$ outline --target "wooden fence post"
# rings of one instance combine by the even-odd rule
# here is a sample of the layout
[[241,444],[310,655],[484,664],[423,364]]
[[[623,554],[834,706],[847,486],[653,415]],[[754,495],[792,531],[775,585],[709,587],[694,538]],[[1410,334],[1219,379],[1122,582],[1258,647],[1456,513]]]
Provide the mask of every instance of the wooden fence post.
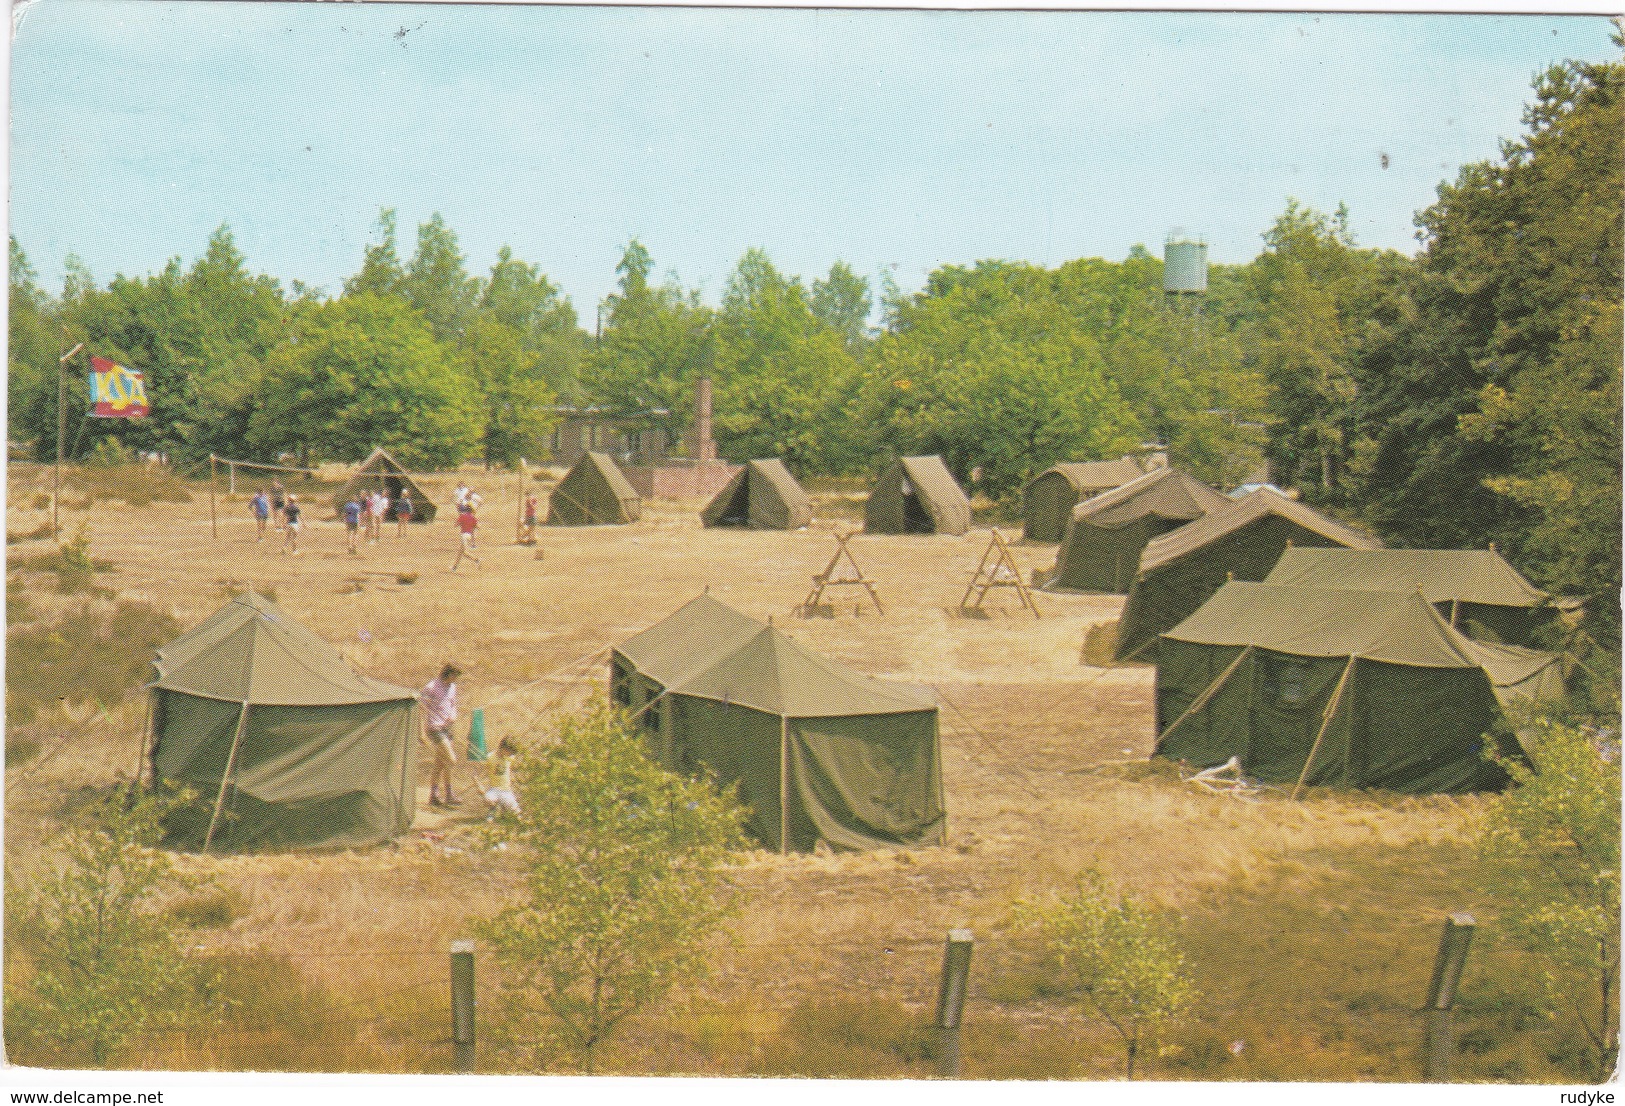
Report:
[[474,972],[474,943],[471,939],[452,941],[450,949],[452,1035],[454,1048],[453,1067],[457,1073],[472,1073],[475,1069],[475,1046],[476,1038]]
[[1427,1020],[1424,1039],[1424,1080],[1430,1082],[1449,1082],[1450,1057],[1454,1048],[1453,1017],[1452,1010],[1457,988],[1463,973],[1465,959],[1476,925],[1472,915],[1457,912],[1446,919],[1424,1009]]
[[216,456],[211,452],[209,459],[210,464],[209,495],[211,522],[211,534],[213,538],[218,539],[215,493],[216,469]]
[[958,1078],[960,1071],[960,1047],[959,1035],[968,982],[968,975],[974,940],[972,931],[965,929],[949,930],[945,947],[935,1022],[938,1050],[938,1073],[945,1078]]

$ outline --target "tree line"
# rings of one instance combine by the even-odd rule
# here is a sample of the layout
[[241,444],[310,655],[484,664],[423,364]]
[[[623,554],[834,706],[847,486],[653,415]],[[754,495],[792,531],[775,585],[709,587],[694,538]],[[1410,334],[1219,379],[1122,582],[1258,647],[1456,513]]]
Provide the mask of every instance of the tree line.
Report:
[[[216,452],[265,460],[290,451],[306,462],[358,460],[381,444],[415,468],[540,456],[560,405],[594,405],[610,413],[661,411],[674,445],[691,418],[695,378],[713,379],[719,448],[729,458],[780,456],[799,474],[863,474],[894,453],[938,453],[989,497],[1004,498],[1056,460],[1112,458],[1158,444],[1176,464],[1213,483],[1232,486],[1267,460],[1276,481],[1404,546],[1476,546],[1493,539],[1540,585],[1572,595],[1616,596],[1620,587],[1621,137],[1618,124],[1623,63],[1558,64],[1537,78],[1522,131],[1495,159],[1466,166],[1416,218],[1423,250],[1416,257],[1358,246],[1345,208],[1327,214],[1292,202],[1263,234],[1264,250],[1246,265],[1213,265],[1199,312],[1163,296],[1161,262],[1141,246],[1120,262],[1081,258],[1052,268],[998,259],[938,268],[913,295],[838,263],[811,282],[781,271],[760,248],[741,257],[715,307],[630,240],[591,331],[542,268],[502,249],[485,275],[473,275],[454,231],[436,214],[403,257],[393,210],[383,211],[358,269],[337,295],[253,273],[224,225],[189,269],[176,257],[158,274],[100,284],[71,256],[61,294],[45,292],[17,241],[10,242],[10,435],[45,458],[56,452],[56,362],[67,336],[146,372],[153,416],[70,431],[79,454],[100,434],[188,459]],[[1602,616],[1617,640],[1615,603]]]

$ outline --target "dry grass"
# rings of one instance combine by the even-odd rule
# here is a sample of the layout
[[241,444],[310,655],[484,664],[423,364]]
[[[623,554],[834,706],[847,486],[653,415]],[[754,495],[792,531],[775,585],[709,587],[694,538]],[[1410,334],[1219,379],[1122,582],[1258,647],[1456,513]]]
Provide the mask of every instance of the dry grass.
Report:
[[[1438,920],[1447,910],[1495,911],[1465,845],[1479,800],[1316,793],[1306,802],[1243,801],[1193,790],[1166,767],[1145,764],[1152,744],[1152,668],[1080,665],[1085,634],[1119,614],[1120,597],[1040,594],[1037,622],[995,592],[990,619],[959,618],[956,605],[989,537],[856,537],[851,545],[888,607],[884,618],[842,596],[831,619],[790,617],[862,506],[850,481],[813,485],[817,522],[796,534],[703,530],[696,503],[650,502],[636,526],[541,529],[534,549],[514,544],[518,478],[470,471],[425,481],[443,503],[460,474],[486,496],[478,570],[446,571],[456,547],[450,515],[348,556],[342,527],[315,510],[299,557],[280,556],[273,536],[258,545],[242,502],[220,506],[220,540],[211,541],[206,493],[188,503],[86,515],[93,554],[115,563],[118,593],[192,626],[243,585],[262,590],[373,676],[414,687],[451,659],[468,671],[464,705],[488,707],[488,740],[532,737],[550,713],[579,703],[606,674],[601,653],[704,590],[862,671],[934,685],[939,691],[950,840],[941,848],[861,854],[744,855],[733,874],[747,906],[704,991],[679,998],[689,1017],[644,1019],[606,1061],[613,1071],[904,1076],[930,1067],[913,1030],[930,1011],[945,929],[969,924],[979,937],[965,1048],[965,1073],[983,1077],[1114,1077],[1114,1042],[1020,977],[1023,949],[1006,931],[1010,902],[1063,884],[1086,863],[1167,912],[1184,937],[1205,1001],[1200,1019],[1174,1032],[1151,1072],[1165,1078],[1414,1079],[1416,979],[1430,970]],[[274,1035],[195,1034],[160,1053],[176,1066],[299,1066],[418,1070],[443,1066],[445,947],[517,886],[513,857],[479,845],[465,821],[426,813],[418,834],[379,848],[277,856],[183,857],[183,865],[212,876],[226,906],[181,905],[200,949],[286,974],[277,1002],[363,1010],[332,1057],[306,1057]],[[141,719],[138,706],[86,721],[73,755],[8,768],[7,870],[26,874],[79,789],[106,783],[135,764]],[[1465,985],[1490,1044],[1469,1061],[1477,1078],[1549,1078],[1562,1069],[1522,1022],[1516,956],[1499,950]],[[8,531],[36,527],[40,469],[11,467]],[[71,611],[69,598],[30,587],[27,615],[44,624]],[[1053,560],[1053,546],[1014,546],[1024,573]]]

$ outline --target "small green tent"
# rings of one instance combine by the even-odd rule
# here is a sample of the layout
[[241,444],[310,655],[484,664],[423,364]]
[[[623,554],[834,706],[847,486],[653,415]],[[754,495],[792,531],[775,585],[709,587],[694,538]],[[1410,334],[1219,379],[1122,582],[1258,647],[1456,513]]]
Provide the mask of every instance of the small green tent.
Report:
[[[1377,788],[1414,793],[1457,792],[1503,787],[1506,774],[1480,755],[1488,734],[1510,700],[1561,695],[1561,667],[1553,654],[1474,642],[1450,627],[1422,595],[1232,582],[1223,586],[1200,610],[1161,637],[1156,680],[1157,755],[1209,767],[1236,756],[1246,774],[1270,782]],[[1521,756],[1515,741],[1507,739],[1501,753]]]
[[709,770],[724,784],[738,781],[741,798],[750,808],[749,830],[763,844],[784,851],[813,849],[820,840],[846,849],[941,844],[945,828],[936,704],[929,690],[862,676],[797,644],[784,634],[703,594],[612,652],[611,689],[614,701],[638,714],[655,755],[674,770]]
[[415,812],[415,763],[419,727],[417,693],[355,674],[339,652],[261,597],[249,591],[231,601],[191,631],[158,650],[151,682],[154,742],[150,751],[153,778],[191,787],[200,796],[197,807],[171,824],[171,837],[182,845],[201,846],[214,825],[210,848],[236,850],[282,847],[362,845],[390,838],[411,828]]
[[1232,500],[1190,476],[1172,468],[1160,468],[1078,504],[1072,511],[1047,588],[1123,593],[1129,589],[1138,570],[1141,552],[1152,539],[1216,510],[1228,509]]
[[1339,546],[1363,549],[1379,548],[1380,543],[1322,515],[1300,503],[1266,487],[1149,542],[1143,552],[1119,622],[1117,656],[1123,660],[1144,655],[1162,633],[1189,617],[1229,579],[1260,582],[1267,576],[1288,546]]
[[781,460],[775,459],[750,460],[702,511],[702,524],[708,527],[731,526],[759,529],[793,530],[808,525],[812,520],[811,501]]
[[624,524],[637,521],[641,514],[641,498],[611,457],[605,454],[589,451],[572,467],[550,495],[547,524],[573,526],[603,524]]
[[1452,625],[1476,639],[1526,645],[1551,599],[1510,566],[1493,547],[1485,550],[1380,549],[1306,548],[1288,548],[1264,582],[1274,584],[1379,591],[1420,591]]
[[343,505],[355,496],[365,492],[381,492],[390,500],[385,518],[391,521],[395,519],[395,504],[404,492],[410,497],[413,509],[410,521],[422,523],[433,522],[437,509],[429,495],[415,483],[403,467],[384,448],[375,448],[346,484],[333,498],[334,512],[342,512]]
[[970,501],[940,458],[940,456],[902,457],[889,466],[872,487],[865,509],[865,531],[872,533],[962,535],[969,529],[971,522]]
[[1117,461],[1059,463],[1044,471],[1027,483],[1023,489],[1024,538],[1037,542],[1062,542],[1073,508],[1082,501],[1138,479],[1145,473],[1133,460],[1125,458]]

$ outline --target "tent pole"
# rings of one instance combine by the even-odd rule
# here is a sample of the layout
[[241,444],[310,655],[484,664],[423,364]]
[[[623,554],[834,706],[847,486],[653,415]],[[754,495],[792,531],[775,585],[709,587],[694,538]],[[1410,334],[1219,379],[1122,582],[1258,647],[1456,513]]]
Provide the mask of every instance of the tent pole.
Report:
[[202,850],[207,854],[220,816],[227,787],[233,772],[240,743],[246,727],[249,705],[246,699],[242,706],[226,767],[224,771]]
[[149,690],[146,700],[140,752],[136,771],[134,777],[135,787],[139,789],[145,771],[151,734],[153,718],[153,701],[155,692]]
[[522,458],[518,473],[518,487],[516,495],[516,543],[523,539],[523,508],[525,477],[525,465]]
[[781,834],[780,851],[781,855],[788,855],[789,814],[789,742],[788,715],[781,716],[780,781],[780,828]]
[[1323,716],[1322,724],[1312,745],[1302,771],[1290,796],[1290,801],[1296,801],[1305,784],[1315,757],[1334,717],[1342,694],[1358,658],[1351,656],[1340,678]]
[[1158,736],[1158,746],[1181,724],[1188,718],[1200,710],[1218,692],[1240,665],[1255,648],[1250,645],[1243,649],[1231,663],[1198,697],[1180,717]]

